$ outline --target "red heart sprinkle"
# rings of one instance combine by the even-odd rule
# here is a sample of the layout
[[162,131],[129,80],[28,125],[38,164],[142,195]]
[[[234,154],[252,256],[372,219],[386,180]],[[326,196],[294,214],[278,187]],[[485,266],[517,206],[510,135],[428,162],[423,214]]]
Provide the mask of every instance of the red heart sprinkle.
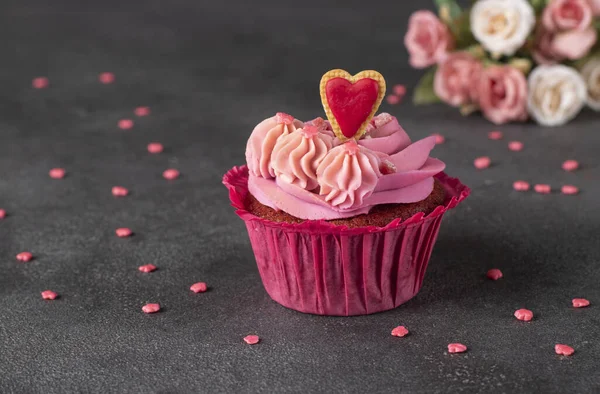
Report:
[[531,321],[533,318],[533,312],[529,310],[525,309],[520,309],[516,311],[515,311],[514,315],[518,320],[525,321]]
[[180,172],[176,169],[168,169],[163,172],[163,177],[168,180],[173,180],[178,178],[180,174]]
[[528,182],[524,181],[515,181],[513,184],[513,189],[517,191],[527,191],[530,189],[530,185]]
[[127,228],[117,228],[115,232],[117,236],[122,238],[131,236],[133,234],[131,229]]
[[498,269],[494,268],[489,270],[488,271],[486,275],[487,277],[488,278],[495,281],[503,277],[503,273]]
[[148,303],[142,307],[142,311],[145,313],[149,314],[158,312],[160,309],[160,305],[157,303]]
[[492,140],[499,140],[503,138],[503,133],[500,131],[492,131],[488,133],[488,138]]
[[259,336],[255,335],[249,335],[245,337],[244,336],[244,340],[247,344],[252,345],[257,344],[260,340]]
[[162,144],[157,142],[153,142],[148,144],[147,149],[149,153],[156,154],[161,153],[164,149],[164,148]]
[[99,81],[103,84],[108,84],[113,83],[115,79],[115,75],[112,73],[108,72],[104,72],[99,75]]
[[401,337],[403,337],[409,334],[409,331],[403,326],[398,326],[393,329],[391,333],[392,336]]
[[562,194],[569,195],[575,195],[579,193],[579,189],[575,186],[571,185],[563,185],[561,189]]
[[326,85],[326,96],[329,107],[338,124],[343,135],[348,138],[352,138],[358,131],[360,127],[370,115],[377,101],[379,92],[379,87],[378,82],[370,78],[363,78],[353,84],[349,81],[343,78],[337,78],[329,79]]
[[442,135],[438,133],[433,133],[435,134],[430,135],[435,137],[435,141],[436,145],[443,144],[445,141],[445,137]]
[[4,219],[7,215],[6,211],[4,209],[0,209],[0,219]]
[[148,107],[136,107],[134,111],[135,115],[139,117],[148,116],[150,113],[150,108]]
[[138,268],[139,271],[145,273],[149,273],[154,271],[158,268],[155,265],[151,264],[147,264],[139,267]]
[[132,128],[134,124],[134,122],[130,119],[120,119],[118,123],[118,127],[123,130],[127,130]]
[[32,260],[33,258],[33,257],[32,253],[28,252],[22,252],[16,255],[16,259],[21,262],[28,262]]
[[475,168],[480,169],[486,169],[490,167],[491,163],[491,159],[488,157],[479,157],[474,160],[474,164]]
[[547,184],[535,184],[534,187],[535,192],[542,194],[550,194],[551,192],[551,186]]
[[457,343],[450,343],[448,346],[448,352],[451,353],[462,353],[466,351],[467,351],[467,346],[463,345],[465,344]]
[[590,305],[590,301],[586,299],[580,298],[576,298],[572,300],[572,303],[573,307],[578,308],[586,307]]
[[561,344],[556,344],[555,346],[555,350],[556,354],[561,355],[567,356],[571,356],[575,351],[573,348],[567,345]]
[[41,295],[44,300],[53,300],[57,298],[58,296],[59,295],[55,292],[50,290],[46,290],[41,292]]
[[508,145],[509,150],[514,151],[520,151],[523,149],[524,145],[522,142],[518,141],[510,141]]
[[400,103],[401,97],[396,95],[387,95],[386,98],[387,103],[391,105],[395,105],[399,103]]
[[36,89],[42,89],[48,87],[49,83],[49,81],[47,77],[37,77],[32,80],[32,87]]
[[406,88],[404,85],[400,84],[397,84],[393,86],[393,90],[394,94],[400,96],[404,96],[406,92]]
[[579,163],[575,160],[566,160],[562,165],[562,169],[566,171],[574,171],[578,169],[579,167]]
[[54,168],[49,171],[49,176],[53,179],[60,179],[64,178],[66,173],[65,169],[61,168]]
[[198,283],[194,283],[190,288],[191,291],[195,293],[202,293],[207,291],[207,284],[204,282],[196,282]]
[[114,186],[111,191],[113,196],[118,197],[123,197],[128,195],[129,193],[128,189],[124,187],[118,186]]

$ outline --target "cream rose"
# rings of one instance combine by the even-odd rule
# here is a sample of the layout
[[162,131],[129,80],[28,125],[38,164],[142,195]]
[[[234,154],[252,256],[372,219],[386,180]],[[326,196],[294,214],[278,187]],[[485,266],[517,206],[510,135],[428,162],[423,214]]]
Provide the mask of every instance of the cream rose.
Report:
[[511,56],[520,48],[524,45],[535,24],[535,14],[531,5],[525,0],[481,0],[476,2],[471,11],[471,29],[475,37],[482,45],[486,49],[496,56],[503,55]]
[[600,57],[596,57],[589,60],[585,65],[582,70],[582,75],[585,82],[587,86],[587,92],[588,96],[587,100],[589,106],[596,111],[600,111]]
[[559,126],[564,124],[571,120],[580,112],[586,101],[587,95],[585,82],[581,76],[575,69],[561,65],[540,65],[530,74],[528,82],[528,110],[532,117],[540,124],[546,126]]

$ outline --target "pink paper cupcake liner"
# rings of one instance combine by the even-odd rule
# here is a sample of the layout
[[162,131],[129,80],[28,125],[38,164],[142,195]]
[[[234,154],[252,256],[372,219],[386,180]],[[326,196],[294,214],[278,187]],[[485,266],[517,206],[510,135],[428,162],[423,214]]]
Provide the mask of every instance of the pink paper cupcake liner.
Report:
[[260,218],[247,211],[248,171],[246,166],[232,168],[223,178],[223,182],[229,190],[229,197],[236,212],[245,222],[264,287],[272,299],[284,306],[302,312],[323,315],[349,316],[370,314],[395,308],[414,297],[420,290],[431,253],[445,212],[455,207],[469,195],[470,190],[457,179],[448,177],[444,172],[435,177],[444,185],[447,195],[445,203],[426,216],[422,212],[404,221],[396,219],[384,227],[370,227],[351,228],[332,224],[325,221],[307,221],[300,223],[279,223]]

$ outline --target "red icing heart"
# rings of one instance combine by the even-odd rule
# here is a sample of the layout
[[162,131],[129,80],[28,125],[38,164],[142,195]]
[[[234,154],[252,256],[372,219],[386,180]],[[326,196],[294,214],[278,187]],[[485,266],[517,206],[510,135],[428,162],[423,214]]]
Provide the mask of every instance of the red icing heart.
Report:
[[377,102],[379,94],[379,86],[378,82],[370,78],[364,78],[359,80],[353,84],[349,81],[343,78],[333,78],[326,83],[326,93],[327,101],[332,113],[336,119],[343,135],[348,138],[352,138],[368,118]]

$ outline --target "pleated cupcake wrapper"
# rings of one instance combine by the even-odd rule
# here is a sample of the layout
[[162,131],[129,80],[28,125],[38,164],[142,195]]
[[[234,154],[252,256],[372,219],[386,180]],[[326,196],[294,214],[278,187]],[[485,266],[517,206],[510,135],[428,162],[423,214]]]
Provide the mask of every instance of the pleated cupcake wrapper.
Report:
[[223,178],[223,182],[228,189],[231,202],[237,213],[245,222],[264,287],[273,300],[289,308],[302,312],[323,315],[337,315],[342,316],[370,314],[395,308],[415,296],[421,288],[427,265],[445,212],[455,207],[469,195],[470,189],[455,179],[442,173],[435,176],[445,187],[447,198],[445,203],[426,216],[422,212],[404,221],[396,219],[384,227],[369,226],[357,228],[350,228],[323,221],[307,221],[300,223],[281,223],[262,219],[247,211],[248,171],[246,166],[232,168]]

